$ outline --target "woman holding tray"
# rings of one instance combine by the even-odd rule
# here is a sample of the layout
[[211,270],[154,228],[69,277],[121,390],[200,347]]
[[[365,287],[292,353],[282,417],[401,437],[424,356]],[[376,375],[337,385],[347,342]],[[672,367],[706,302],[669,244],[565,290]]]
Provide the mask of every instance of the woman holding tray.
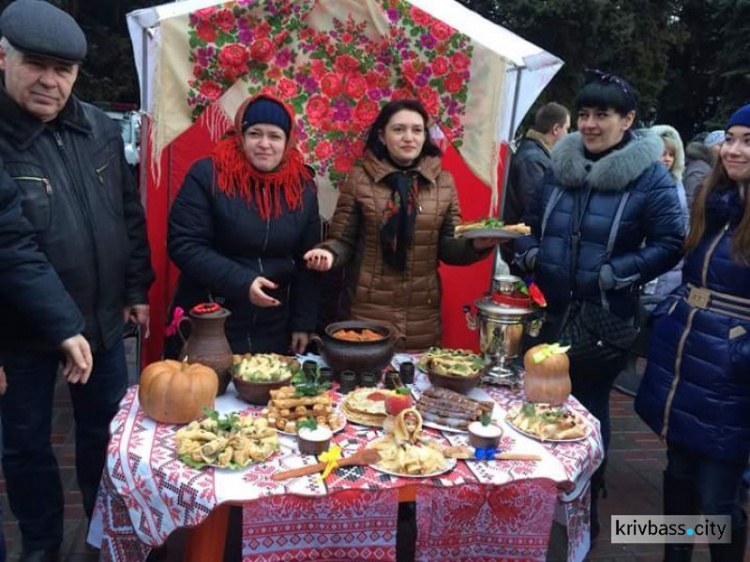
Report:
[[443,167],[440,149],[431,141],[426,110],[417,100],[396,100],[385,105],[369,130],[362,163],[353,167],[340,193],[328,240],[304,255],[308,268],[319,271],[327,271],[335,267],[346,266],[346,289],[338,307],[340,317],[390,323],[405,337],[401,348],[415,350],[441,344],[441,284],[437,264],[463,265],[473,263],[485,257],[497,240],[455,238],[454,231],[462,218],[453,178]]

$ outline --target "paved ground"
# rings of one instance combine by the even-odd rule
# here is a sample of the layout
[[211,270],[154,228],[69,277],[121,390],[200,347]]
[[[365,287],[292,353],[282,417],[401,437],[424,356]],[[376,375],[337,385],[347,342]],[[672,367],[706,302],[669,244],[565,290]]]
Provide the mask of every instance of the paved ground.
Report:
[[[665,454],[662,445],[634,414],[632,398],[614,391],[611,398],[613,422],[613,438],[608,480],[608,497],[601,502],[602,533],[591,553],[590,561],[658,561],[662,559],[662,548],[658,545],[613,545],[610,541],[610,515],[615,514],[657,514],[661,512],[661,475],[665,465]],[[85,544],[86,525],[80,494],[76,489],[74,467],[73,422],[71,407],[65,385],[58,387],[52,440],[59,460],[65,493],[65,539],[63,550],[65,562],[82,562],[96,559],[96,553],[89,550]],[[20,553],[20,542],[16,524],[8,509],[4,481],[0,478],[0,489],[5,520],[3,524],[10,561],[17,560]],[[565,535],[562,527],[555,527],[548,560],[565,560]],[[184,537],[177,536],[168,543],[167,561],[180,560]],[[697,551],[693,559],[697,561],[708,560],[707,551]]]

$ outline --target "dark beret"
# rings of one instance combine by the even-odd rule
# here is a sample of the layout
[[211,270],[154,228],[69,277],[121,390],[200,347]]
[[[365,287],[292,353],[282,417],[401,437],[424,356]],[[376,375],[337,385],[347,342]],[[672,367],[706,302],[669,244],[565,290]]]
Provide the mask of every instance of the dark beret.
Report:
[[0,33],[17,50],[27,54],[51,58],[73,64],[80,63],[85,57],[87,50],[86,38],[81,28],[70,15],[44,0],[16,0],[5,9],[0,17]]

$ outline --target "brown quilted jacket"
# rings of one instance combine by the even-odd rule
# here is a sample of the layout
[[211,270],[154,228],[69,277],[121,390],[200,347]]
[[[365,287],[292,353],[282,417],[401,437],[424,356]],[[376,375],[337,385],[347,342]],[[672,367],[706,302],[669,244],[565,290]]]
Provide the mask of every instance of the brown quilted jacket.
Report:
[[460,221],[460,207],[452,176],[442,168],[440,157],[424,157],[413,169],[424,177],[429,183],[421,183],[418,194],[419,208],[413,241],[407,253],[406,271],[397,271],[384,263],[379,238],[379,226],[392,190],[382,181],[388,174],[397,171],[390,163],[366,152],[362,166],[353,167],[339,196],[328,239],[319,246],[334,253],[334,267],[346,265],[346,290],[339,302],[340,317],[391,323],[405,338],[399,345],[400,349],[417,350],[440,344],[441,334],[440,302],[442,290],[437,268],[439,260],[451,265],[472,264],[490,253],[476,251],[467,239],[454,239],[454,228]]

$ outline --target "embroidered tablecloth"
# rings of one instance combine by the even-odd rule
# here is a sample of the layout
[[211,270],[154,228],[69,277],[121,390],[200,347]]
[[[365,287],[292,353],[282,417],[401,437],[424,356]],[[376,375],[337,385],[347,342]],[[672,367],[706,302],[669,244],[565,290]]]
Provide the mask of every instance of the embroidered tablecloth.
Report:
[[[414,485],[442,488],[481,484],[498,486],[526,479],[546,479],[557,483],[556,493],[568,527],[570,560],[582,560],[589,548],[588,481],[602,460],[603,454],[598,422],[572,396],[566,405],[584,418],[592,429],[587,438],[572,443],[539,443],[506,427],[500,448],[515,452],[540,454],[541,462],[508,461],[476,462],[459,461],[455,469],[441,476],[424,479],[401,478],[381,473],[370,467],[350,467],[338,469],[323,483],[313,476],[280,482],[271,481],[270,476],[276,472],[318,462],[311,456],[300,456],[293,437],[279,435],[281,449],[265,462],[237,471],[210,468],[198,470],[186,466],[177,458],[174,441],[179,426],[156,423],[141,410],[136,385],[128,390],[112,423],[107,463],[89,535],[89,543],[102,548],[103,560],[133,561],[145,558],[151,547],[163,544],[176,528],[200,525],[215,507],[225,502],[242,503],[272,496],[297,496],[320,497],[346,490],[382,490]],[[382,434],[379,430],[350,423],[333,438],[347,456]],[[250,414],[259,412],[260,408],[241,402],[230,384],[227,393],[216,400],[216,410],[225,413],[235,411]],[[497,402],[500,413],[522,405],[523,394],[498,387],[487,387],[483,389]],[[455,444],[466,443],[464,434],[429,430],[435,438]]]

